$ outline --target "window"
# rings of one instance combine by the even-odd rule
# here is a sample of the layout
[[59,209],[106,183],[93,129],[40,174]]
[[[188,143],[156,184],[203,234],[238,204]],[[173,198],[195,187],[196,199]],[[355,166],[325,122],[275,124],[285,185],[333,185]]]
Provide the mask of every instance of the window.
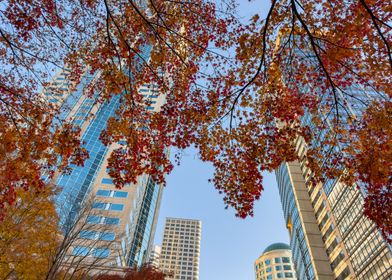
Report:
[[272,279],[272,274],[268,275],[266,279],[268,280],[272,280],[273,278]]
[[90,239],[95,239],[97,234],[97,232],[96,231],[82,230],[79,235],[81,237],[79,238]]
[[127,192],[121,191],[115,191],[114,193],[114,197],[122,198],[126,198],[128,194]]
[[124,205],[122,204],[111,204],[109,208],[109,210],[118,211],[122,211],[124,207]]
[[277,273],[277,278],[283,278],[283,273]]
[[74,256],[87,256],[89,253],[90,249],[89,247],[75,246],[72,252],[73,257]]
[[105,209],[105,203],[99,202],[94,202],[92,206],[93,209]]
[[349,268],[347,266],[340,274],[336,279],[337,280],[342,280],[346,279],[347,276],[349,276],[350,272]]
[[284,270],[291,270],[291,266],[289,265],[285,265],[283,266]]
[[101,189],[97,191],[96,195],[99,196],[109,197],[110,195],[110,191],[108,190],[103,190]]
[[113,241],[115,238],[115,233],[111,232],[103,232],[102,234],[101,232],[99,239],[102,240],[109,241]]
[[120,219],[118,218],[108,217],[89,215],[86,220],[88,224],[101,224],[116,225],[120,223]]
[[267,274],[269,272],[271,272],[271,267],[267,267],[266,270]]
[[332,269],[335,269],[344,258],[345,256],[343,252],[341,251],[336,258],[332,261],[331,265]]
[[103,178],[101,182],[103,184],[113,184],[113,179],[109,178]]
[[98,190],[96,194],[97,196],[108,197],[125,198],[128,196],[128,193],[124,191],[116,191],[104,190],[100,189],[102,190]]
[[293,273],[289,272],[285,272],[285,277],[288,278],[293,278]]
[[99,216],[88,216],[86,220],[87,223],[92,224],[99,224],[101,219],[101,217]]
[[104,221],[105,224],[114,225],[115,225],[119,224],[120,220],[119,218],[114,218],[106,217]]
[[271,262],[268,258],[266,261],[265,259],[265,264],[268,265],[272,264],[271,263]]
[[91,207],[94,209],[110,210],[117,211],[122,211],[124,207],[124,204],[107,203],[99,202],[94,202],[93,206]]
[[275,270],[280,271],[282,270],[282,266],[278,265],[280,266],[275,266]]
[[329,256],[336,247],[339,243],[339,240],[336,236],[333,242],[331,242],[331,243],[327,249],[327,252]]
[[283,264],[284,263],[290,263],[290,258],[288,257],[282,257]]
[[275,259],[275,263],[281,263],[281,258],[280,257],[276,257]]
[[93,252],[93,256],[97,258],[107,258],[109,256],[110,252],[111,251],[107,248],[96,248]]

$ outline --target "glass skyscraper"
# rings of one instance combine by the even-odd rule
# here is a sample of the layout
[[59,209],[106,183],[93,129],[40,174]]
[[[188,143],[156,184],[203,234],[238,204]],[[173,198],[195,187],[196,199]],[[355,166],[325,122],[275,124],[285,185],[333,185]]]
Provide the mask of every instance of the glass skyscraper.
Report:
[[[153,240],[162,191],[162,186],[157,184],[147,175],[139,176],[137,184],[128,185],[121,189],[116,189],[107,171],[107,160],[113,150],[124,144],[120,142],[106,147],[99,139],[101,132],[106,126],[108,119],[114,116],[116,110],[120,104],[120,96],[114,96],[111,100],[104,103],[96,102],[96,96],[89,97],[82,93],[84,88],[99,78],[99,72],[92,74],[86,70],[75,92],[68,92],[69,84],[67,80],[68,70],[64,70],[58,74],[44,92],[47,100],[61,108],[61,117],[70,121],[81,128],[81,137],[89,153],[89,157],[82,166],[71,165],[70,174],[61,174],[55,180],[60,189],[56,201],[61,225],[65,231],[70,230],[69,225],[80,228],[77,236],[69,248],[69,258],[79,258],[86,262],[99,266],[114,266],[118,267],[140,265],[147,260]],[[164,96],[159,94],[154,84],[150,84],[139,87],[139,93],[150,100],[147,110],[158,111],[165,100]],[[142,56],[147,60],[152,47],[146,46],[142,51]],[[79,216],[83,213],[84,217]]]
[[[381,280],[392,279],[392,255],[391,248],[383,238],[373,222],[366,218],[363,213],[363,205],[365,193],[360,187],[344,185],[338,178],[330,179],[326,177],[325,183],[311,184],[312,172],[306,165],[305,153],[308,145],[303,138],[299,137],[295,142],[296,152],[301,160],[283,163],[276,171],[276,175],[284,216],[290,236],[290,244],[297,273],[298,279],[304,280],[321,279],[333,279],[342,280],[346,279]],[[345,108],[340,116],[340,120],[343,124],[349,115],[359,117],[366,103],[376,96],[370,91],[358,86],[348,90],[349,94],[344,95],[339,91],[335,92]],[[333,120],[324,112],[320,111],[319,113],[325,123],[325,131],[312,130],[318,133],[310,145],[317,148],[326,136]],[[301,121],[303,126],[307,125],[312,129],[313,125],[310,114],[306,113]],[[321,147],[326,160],[331,147]],[[337,148],[333,148],[338,152]]]

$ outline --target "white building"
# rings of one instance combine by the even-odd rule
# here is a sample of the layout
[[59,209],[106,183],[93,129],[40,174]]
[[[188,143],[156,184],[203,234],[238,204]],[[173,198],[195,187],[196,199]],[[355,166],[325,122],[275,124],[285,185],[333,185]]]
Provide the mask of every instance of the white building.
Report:
[[149,260],[149,262],[153,267],[158,268],[160,267],[160,263],[161,249],[163,249],[159,246],[158,245],[154,245],[150,253]]
[[163,241],[160,260],[160,267],[162,271],[171,273],[172,275],[167,280],[199,280],[199,274],[200,245],[201,235],[201,221],[189,219],[171,218],[166,218]]

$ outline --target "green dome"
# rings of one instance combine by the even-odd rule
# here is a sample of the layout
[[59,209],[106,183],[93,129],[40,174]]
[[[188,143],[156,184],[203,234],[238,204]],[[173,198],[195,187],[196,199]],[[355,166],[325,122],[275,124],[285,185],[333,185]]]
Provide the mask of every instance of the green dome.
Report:
[[274,250],[289,250],[291,249],[290,246],[284,243],[274,243],[270,245],[263,251],[263,254],[267,253]]

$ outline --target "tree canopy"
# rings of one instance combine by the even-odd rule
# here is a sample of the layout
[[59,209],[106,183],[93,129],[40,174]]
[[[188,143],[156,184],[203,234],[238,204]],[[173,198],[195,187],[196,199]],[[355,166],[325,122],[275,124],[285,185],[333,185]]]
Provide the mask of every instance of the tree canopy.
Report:
[[[0,136],[1,172],[7,175],[1,178],[0,207],[14,204],[19,188],[39,190],[48,186],[44,179],[54,175],[56,170],[66,171],[68,162],[82,164],[87,155],[78,138],[79,130],[60,117],[61,109],[49,104],[39,93],[56,69],[70,68],[70,91],[76,87],[85,71],[99,74],[98,81],[85,89],[85,95],[96,96],[98,102],[107,102],[117,95],[121,95],[121,104],[116,117],[110,119],[101,139],[106,145],[124,140],[128,144],[113,151],[109,161],[109,172],[118,188],[145,173],[151,175],[157,183],[164,183],[164,175],[172,171],[173,165],[167,157],[167,149],[172,148],[179,163],[182,150],[192,145],[198,148],[201,160],[213,163],[215,171],[212,181],[224,198],[226,205],[234,208],[240,218],[253,214],[253,205],[263,191],[263,171],[274,171],[284,161],[303,160],[312,169],[314,183],[338,177],[347,185],[355,184],[366,192],[365,214],[376,223],[386,236],[392,233],[390,214],[392,210],[392,151],[391,130],[392,124],[391,79],[392,65],[391,42],[391,5],[386,0],[273,0],[265,19],[256,14],[245,24],[236,17],[236,1],[183,0],[122,0],[52,1],[9,0],[0,7],[0,97],[1,119]],[[147,111],[148,102],[137,90],[141,84],[157,84],[160,92],[167,100],[159,112]],[[295,150],[295,140],[303,138],[308,150],[300,159]]]
[[12,208],[6,211],[4,220],[0,224],[0,276],[4,279],[45,279],[49,268],[54,257],[61,240],[60,233],[58,229],[58,221],[54,205],[51,200],[52,193],[50,189],[45,189],[40,192],[33,190],[26,191],[22,190],[17,190],[17,199]]

